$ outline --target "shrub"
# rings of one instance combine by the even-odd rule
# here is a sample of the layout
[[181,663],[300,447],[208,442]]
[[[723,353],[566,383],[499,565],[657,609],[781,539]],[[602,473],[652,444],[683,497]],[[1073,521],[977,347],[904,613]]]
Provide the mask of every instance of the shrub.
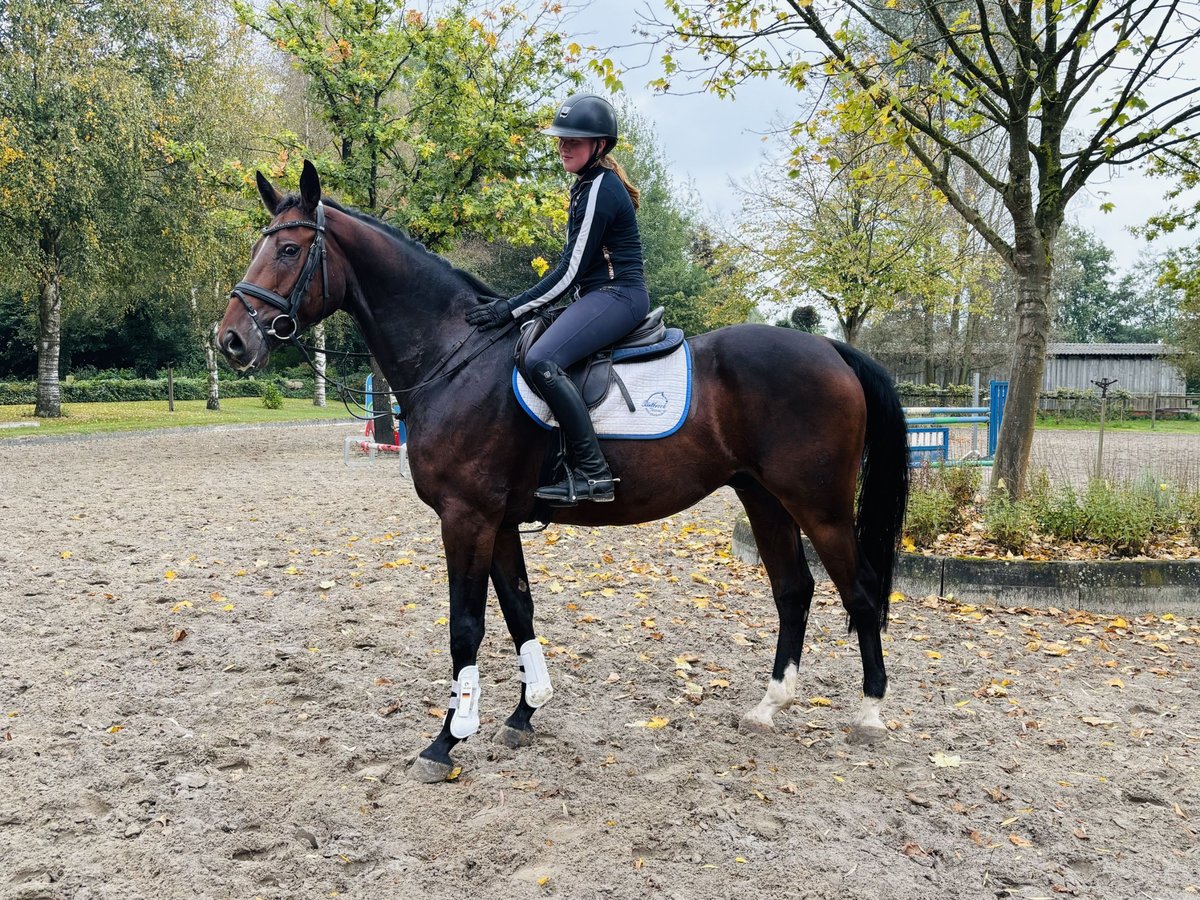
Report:
[[939,535],[957,530],[962,524],[961,512],[950,493],[942,487],[935,485],[919,485],[910,492],[905,521],[904,532],[915,544],[925,546],[931,544]]
[[968,507],[973,504],[981,486],[981,471],[977,466],[943,466],[937,469],[939,479],[952,498],[956,506],[960,508]]
[[1019,553],[1023,551],[1035,527],[1035,521],[1027,502],[1012,499],[1003,481],[999,481],[991,490],[984,507],[984,519],[986,536],[1002,548],[1013,553]]
[[1030,480],[1027,503],[1039,531],[1062,540],[1070,541],[1077,540],[1083,534],[1086,523],[1086,514],[1073,487],[1068,484],[1053,488],[1046,473],[1042,471],[1034,474]]
[[1200,491],[1181,493],[1178,499],[1179,511],[1179,522],[1194,543],[1200,543]]
[[1084,534],[1090,540],[1107,545],[1115,552],[1122,555],[1134,555],[1142,552],[1155,532],[1158,517],[1154,499],[1129,487],[1120,487],[1096,478],[1090,483],[1083,500],[1086,522]]
[[273,383],[266,383],[262,390],[262,406],[267,409],[277,410],[282,408],[283,404],[283,395],[279,387]]
[[[155,401],[165,401],[169,395],[167,378],[145,379],[111,377],[109,373],[101,373],[92,379],[73,378],[62,380],[60,386],[63,403]],[[249,378],[221,378],[219,388],[222,398],[261,397],[265,385],[274,384],[284,397],[304,398],[312,395],[312,380],[289,379],[278,383],[269,376],[264,380]],[[0,384],[0,405],[23,405],[36,403],[36,382],[9,382]],[[176,400],[203,400],[208,398],[207,374],[191,376],[178,376],[174,378],[174,392]]]

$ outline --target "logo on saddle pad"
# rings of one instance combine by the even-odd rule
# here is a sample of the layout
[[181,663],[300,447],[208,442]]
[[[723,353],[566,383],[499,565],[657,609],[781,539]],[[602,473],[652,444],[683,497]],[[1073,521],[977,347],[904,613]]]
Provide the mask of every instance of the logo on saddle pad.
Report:
[[665,414],[670,404],[670,402],[665,392],[659,391],[646,398],[642,406],[650,416],[661,416]]

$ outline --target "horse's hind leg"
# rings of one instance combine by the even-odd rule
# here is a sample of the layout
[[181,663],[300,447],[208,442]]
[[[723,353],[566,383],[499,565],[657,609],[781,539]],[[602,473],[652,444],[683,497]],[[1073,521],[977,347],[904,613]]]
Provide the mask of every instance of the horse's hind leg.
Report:
[[533,713],[549,699],[552,692],[541,649],[534,632],[533,615],[534,609],[519,534],[515,528],[502,528],[497,537],[492,562],[491,578],[508,628],[518,654],[522,680],[521,698],[515,710],[495,734],[495,741],[514,748],[529,744],[535,735],[531,720]]
[[851,628],[857,631],[864,674],[862,707],[852,726],[848,738],[851,743],[869,743],[886,735],[886,727],[881,714],[883,700],[887,689],[887,678],[884,664],[881,635],[884,598],[879,598],[879,582],[874,572],[858,550],[853,525],[850,521],[822,521],[804,522],[804,528],[835,585],[850,619]]
[[735,487],[747,512],[757,547],[770,581],[780,620],[776,654],[770,682],[762,700],[742,718],[739,727],[743,730],[770,731],[773,727],[774,715],[794,702],[797,690],[798,670],[815,585],[803,553],[799,529],[791,516],[775,497],[758,483]]

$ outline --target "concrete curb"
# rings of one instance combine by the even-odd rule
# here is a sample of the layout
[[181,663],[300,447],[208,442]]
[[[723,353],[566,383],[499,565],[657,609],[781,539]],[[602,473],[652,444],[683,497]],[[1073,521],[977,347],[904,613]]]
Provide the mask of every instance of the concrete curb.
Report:
[[[1056,561],[1000,560],[931,556],[902,552],[897,561],[894,588],[910,596],[951,595],[963,602],[1009,606],[1052,607],[1112,614],[1174,613],[1200,614],[1200,560],[1158,561],[1113,560],[1109,561]],[[736,558],[751,565],[761,562],[748,520],[742,515],[735,521],[732,552]],[[803,539],[804,550],[815,578],[820,581],[828,578],[807,538]]]

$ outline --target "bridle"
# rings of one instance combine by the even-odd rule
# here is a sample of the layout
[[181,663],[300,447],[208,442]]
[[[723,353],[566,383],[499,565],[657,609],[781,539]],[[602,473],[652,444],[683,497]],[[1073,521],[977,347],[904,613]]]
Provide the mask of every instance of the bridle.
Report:
[[[299,227],[313,228],[316,233],[299,277],[290,294],[286,297],[248,281],[241,281],[232,289],[231,294],[241,301],[255,326],[265,338],[273,338],[287,342],[295,342],[299,331],[297,314],[310,286],[318,264],[322,270],[323,319],[328,308],[329,292],[325,246],[325,219],[324,204],[317,202],[315,220],[295,220],[281,223],[263,228],[261,234],[265,237],[282,230]],[[265,302],[282,311],[264,329],[257,312],[247,299],[247,294]]]
[[[323,304],[321,320],[327,315],[329,299],[325,241],[326,230],[324,205],[318,201],[315,212],[315,220],[294,220],[269,226],[260,231],[263,237],[285,229],[300,227],[313,228],[316,234],[298,279],[288,298],[248,281],[239,281],[231,292],[244,306],[251,320],[264,338],[273,338],[296,346],[313,372],[340,391],[345,398],[353,394],[365,395],[371,392],[359,391],[323,375],[313,363],[308,348],[299,341],[298,311],[310,287],[317,265],[321,264]],[[504,337],[516,324],[511,321],[494,333],[492,338],[454,365],[446,368],[450,361],[478,330],[473,329],[451,347],[427,376],[409,388],[393,388],[393,394],[410,394],[406,409],[417,392],[433,383],[453,377],[469,363]],[[247,299],[248,294],[282,311],[264,328],[257,312]],[[370,356],[370,354],[342,353],[343,356]]]

